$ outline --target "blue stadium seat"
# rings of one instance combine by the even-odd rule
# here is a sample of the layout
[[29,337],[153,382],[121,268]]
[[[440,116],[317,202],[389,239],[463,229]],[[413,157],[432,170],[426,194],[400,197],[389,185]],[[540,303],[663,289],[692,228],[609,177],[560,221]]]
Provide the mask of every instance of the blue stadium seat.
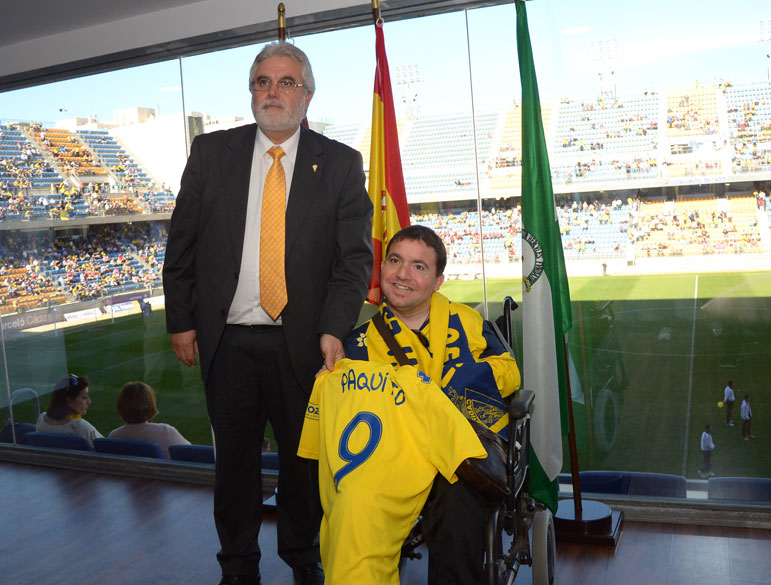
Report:
[[683,498],[687,497],[687,486],[686,477],[667,474],[635,472],[631,474],[630,480],[629,491],[630,495],[652,496],[668,498]]
[[733,500],[767,502],[771,502],[771,478],[733,477],[723,477],[717,478],[713,477],[708,480],[708,498],[714,500]]
[[95,451],[100,453],[150,458],[163,459],[164,457],[161,448],[158,444],[146,441],[111,438],[95,438],[94,443]]
[[179,445],[169,445],[169,455],[172,460],[192,462],[214,464],[215,462],[215,454],[213,446],[203,445],[191,445],[179,444]]
[[16,444],[27,444],[26,435],[36,431],[36,426],[33,424],[24,422],[14,423],[14,427],[13,432],[9,422],[0,432],[0,442],[9,443],[13,442],[14,430],[15,432]]
[[279,454],[276,452],[262,452],[262,470],[268,470],[279,471]]
[[596,493],[677,498],[686,498],[686,477],[656,473],[605,471],[585,471],[578,473],[582,491]]
[[578,473],[582,492],[610,494],[627,494],[629,487],[629,479],[628,475],[622,472],[604,471],[586,471]]
[[87,440],[83,437],[78,436],[54,433],[40,432],[29,432],[25,436],[28,445],[40,447],[75,450],[84,451],[93,451]]

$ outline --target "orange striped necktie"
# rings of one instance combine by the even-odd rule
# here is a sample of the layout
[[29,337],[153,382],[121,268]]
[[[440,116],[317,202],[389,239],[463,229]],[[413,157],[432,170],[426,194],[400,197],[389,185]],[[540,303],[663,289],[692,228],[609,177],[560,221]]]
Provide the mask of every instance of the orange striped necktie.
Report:
[[267,174],[263,190],[260,237],[260,263],[259,268],[260,290],[260,304],[265,311],[275,322],[285,306],[287,301],[285,274],[285,226],[286,186],[284,168],[279,159],[286,154],[281,147],[274,146],[268,150],[273,162]]

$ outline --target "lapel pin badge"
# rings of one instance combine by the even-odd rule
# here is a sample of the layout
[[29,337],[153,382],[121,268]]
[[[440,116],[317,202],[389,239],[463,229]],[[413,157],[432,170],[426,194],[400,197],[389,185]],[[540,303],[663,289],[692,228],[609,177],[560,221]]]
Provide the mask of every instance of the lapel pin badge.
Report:
[[317,164],[313,164],[312,167],[314,173],[315,173],[318,167],[318,165]]

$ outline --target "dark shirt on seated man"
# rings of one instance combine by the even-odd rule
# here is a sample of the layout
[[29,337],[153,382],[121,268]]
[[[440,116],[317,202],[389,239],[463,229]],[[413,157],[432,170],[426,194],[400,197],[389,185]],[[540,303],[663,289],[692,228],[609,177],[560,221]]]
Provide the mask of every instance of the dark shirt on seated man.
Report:
[[[503,399],[519,388],[520,376],[516,362],[477,311],[465,305],[452,302],[437,292],[444,280],[446,249],[438,235],[429,228],[417,225],[402,229],[390,240],[381,270],[381,287],[385,297],[379,311],[412,364],[438,382],[444,392],[467,418],[480,422],[496,432],[505,431],[508,419]],[[461,479],[452,485],[439,474],[422,513],[422,524],[429,553],[429,585],[474,585],[482,583],[486,500]],[[381,361],[397,365],[385,342],[370,319],[349,334],[344,343],[345,355],[352,359]]]

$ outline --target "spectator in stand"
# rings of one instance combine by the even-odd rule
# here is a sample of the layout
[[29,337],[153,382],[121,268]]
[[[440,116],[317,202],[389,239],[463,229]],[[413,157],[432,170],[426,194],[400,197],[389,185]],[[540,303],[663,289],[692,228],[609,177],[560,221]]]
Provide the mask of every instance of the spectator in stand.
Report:
[[86,413],[92,402],[89,396],[88,377],[71,374],[57,382],[52,393],[47,410],[40,414],[36,427],[37,432],[44,432],[80,436],[87,439],[92,448],[94,439],[102,437],[101,433],[92,425],[82,418]]
[[122,388],[117,401],[117,409],[118,413],[125,424],[109,433],[109,438],[147,441],[158,444],[161,448],[166,459],[170,459],[168,448],[170,445],[185,444],[191,443],[183,437],[175,427],[164,423],[154,423],[148,422],[159,414],[156,404],[156,398],[154,390],[148,385],[139,381],[127,382]]

